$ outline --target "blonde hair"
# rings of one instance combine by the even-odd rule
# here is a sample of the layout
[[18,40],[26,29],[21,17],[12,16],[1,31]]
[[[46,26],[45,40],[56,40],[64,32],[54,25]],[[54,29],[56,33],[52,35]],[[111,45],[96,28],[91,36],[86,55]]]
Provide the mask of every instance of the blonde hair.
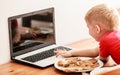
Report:
[[103,27],[108,30],[112,30],[117,29],[120,23],[120,17],[118,11],[114,8],[112,8],[105,4],[99,4],[101,5],[97,5],[90,9],[87,13],[85,17],[86,22],[90,23],[95,22],[102,23],[100,24],[105,25]]

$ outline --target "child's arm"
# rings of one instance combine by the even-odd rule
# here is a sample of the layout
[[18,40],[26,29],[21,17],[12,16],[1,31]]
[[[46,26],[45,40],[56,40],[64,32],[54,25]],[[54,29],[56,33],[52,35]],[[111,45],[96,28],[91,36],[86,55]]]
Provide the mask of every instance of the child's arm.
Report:
[[98,56],[99,52],[99,48],[97,47],[92,49],[88,49],[76,50],[72,50],[70,51],[72,56],[84,56],[82,57],[86,56],[89,57],[94,57]]
[[82,57],[86,56],[90,57],[94,57],[98,56],[99,52],[99,48],[98,47],[91,49],[87,49],[77,50],[65,51],[61,50],[57,50],[55,51],[56,55],[57,56],[62,55],[64,57],[77,56],[84,56]]

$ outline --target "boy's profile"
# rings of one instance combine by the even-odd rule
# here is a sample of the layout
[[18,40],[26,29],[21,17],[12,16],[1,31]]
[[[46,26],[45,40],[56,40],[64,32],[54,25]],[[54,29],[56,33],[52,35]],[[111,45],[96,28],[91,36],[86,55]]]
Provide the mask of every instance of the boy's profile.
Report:
[[98,5],[97,5],[93,7],[86,13],[85,18],[86,23],[89,30],[89,34],[97,41],[99,42],[99,47],[94,49],[82,50],[77,50],[67,51],[57,50],[55,51],[56,55],[57,56],[61,55],[65,57],[76,56],[88,56],[95,57],[99,55],[99,59],[103,61],[104,62],[108,60],[106,59],[110,56],[111,56],[113,60],[114,60],[116,64],[120,64],[120,30],[119,32],[118,28],[120,24],[120,17],[118,11],[116,9],[109,6],[105,4],[100,4]]

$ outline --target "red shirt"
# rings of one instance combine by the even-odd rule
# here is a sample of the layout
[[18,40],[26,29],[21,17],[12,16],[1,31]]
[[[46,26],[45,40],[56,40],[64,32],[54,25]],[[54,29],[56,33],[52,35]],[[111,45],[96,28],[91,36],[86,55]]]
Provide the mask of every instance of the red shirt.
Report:
[[110,54],[111,56],[116,63],[119,64],[120,64],[120,31],[114,31],[107,33],[103,36],[100,38],[100,57],[105,58],[107,58]]

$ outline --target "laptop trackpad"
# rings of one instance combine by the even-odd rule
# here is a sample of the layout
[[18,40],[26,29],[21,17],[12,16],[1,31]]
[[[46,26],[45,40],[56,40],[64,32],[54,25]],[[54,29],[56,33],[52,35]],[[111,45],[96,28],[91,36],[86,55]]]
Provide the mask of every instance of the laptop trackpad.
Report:
[[43,60],[41,60],[37,62],[36,62],[32,64],[39,65],[41,67],[46,67],[51,65],[55,63],[57,60],[56,56],[52,56],[52,57],[47,58]]

